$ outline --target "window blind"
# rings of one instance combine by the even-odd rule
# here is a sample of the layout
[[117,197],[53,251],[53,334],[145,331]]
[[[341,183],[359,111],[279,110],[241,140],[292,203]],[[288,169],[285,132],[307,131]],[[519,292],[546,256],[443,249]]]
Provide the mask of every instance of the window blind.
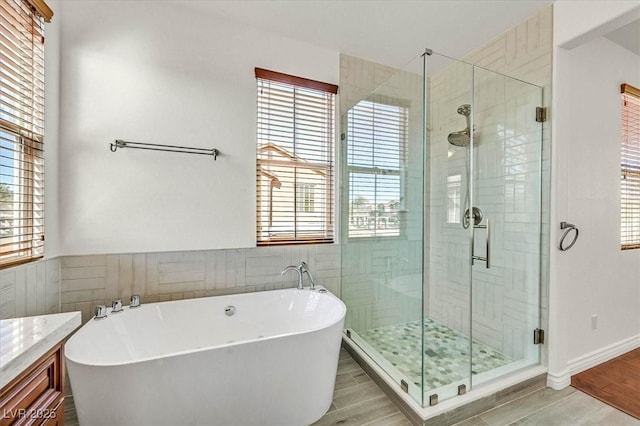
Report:
[[42,256],[44,248],[44,169],[43,146],[44,120],[44,27],[43,19],[29,2],[20,0],[0,0],[0,267],[30,260]]
[[362,100],[347,112],[347,162],[349,197],[348,237],[400,236],[400,208],[403,203],[403,180],[401,172],[404,167],[408,126],[408,107],[377,102]]
[[622,135],[621,158],[621,241],[622,249],[640,248],[640,90],[624,83],[621,87],[622,113]]
[[335,96],[337,86],[262,69],[256,67],[257,92],[257,245],[309,243],[331,243],[334,237],[333,206],[334,193],[333,178]]

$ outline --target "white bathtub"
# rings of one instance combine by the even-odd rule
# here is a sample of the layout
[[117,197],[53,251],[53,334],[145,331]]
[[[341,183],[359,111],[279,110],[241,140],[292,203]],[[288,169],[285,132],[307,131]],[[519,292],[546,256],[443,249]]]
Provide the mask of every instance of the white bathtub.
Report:
[[[65,355],[80,425],[173,425],[289,425],[302,426],[318,420],[330,407],[336,374],[341,336],[346,309],[343,302],[331,294],[308,290],[287,289],[281,290],[147,304],[97,320],[91,320],[69,339],[65,347]],[[225,316],[225,307],[235,305],[235,315]]]

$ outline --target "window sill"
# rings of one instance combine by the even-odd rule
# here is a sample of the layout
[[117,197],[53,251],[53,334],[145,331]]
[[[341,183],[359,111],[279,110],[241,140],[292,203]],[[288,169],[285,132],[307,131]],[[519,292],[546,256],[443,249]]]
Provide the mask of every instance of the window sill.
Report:
[[34,257],[26,259],[22,259],[14,261],[4,264],[0,265],[0,270],[8,269],[9,268],[14,267],[33,262],[41,260],[45,257],[42,255],[43,256]]

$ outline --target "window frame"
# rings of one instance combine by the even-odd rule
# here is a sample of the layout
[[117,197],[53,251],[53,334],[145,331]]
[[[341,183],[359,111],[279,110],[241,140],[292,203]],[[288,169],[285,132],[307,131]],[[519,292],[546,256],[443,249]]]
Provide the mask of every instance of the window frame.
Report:
[[11,200],[0,203],[1,222],[3,226],[0,238],[0,270],[38,260],[44,257],[44,118],[44,22],[49,22],[53,13],[42,0],[1,0],[0,8],[3,12],[1,31],[4,45],[2,66],[0,74],[0,139],[2,143],[0,163],[0,184],[11,189]]
[[[634,164],[629,164],[633,161],[629,157],[640,155],[640,89],[628,84],[622,84],[620,89],[621,95],[621,153],[620,210],[620,238],[621,250],[640,249],[640,234],[636,236],[634,231],[640,230],[640,199],[637,200],[638,205],[629,205],[634,203],[633,195],[628,194],[626,198],[624,193],[628,191],[627,177],[632,176],[637,180],[632,191],[638,197],[640,193],[640,160],[636,159]],[[638,112],[637,122],[630,122],[629,114]],[[629,209],[633,209],[632,218],[628,217]],[[630,99],[633,105],[627,105]],[[630,236],[625,236],[630,232],[634,233]],[[631,239],[631,241],[626,240],[625,237]],[[628,220],[632,224],[627,224]]]
[[[256,143],[258,152],[256,158],[256,246],[315,244],[330,244],[335,242],[336,235],[335,206],[335,152],[336,148],[335,127],[335,109],[338,86],[332,84],[255,67],[255,73],[257,89],[257,107],[258,111],[256,119],[257,127]],[[260,96],[261,80],[285,86],[294,90],[292,109],[297,111],[295,90],[321,92],[327,96],[327,110],[325,118],[328,125],[324,127],[328,146],[327,150],[318,150],[327,160],[318,164],[311,164],[275,143],[260,144],[261,129],[260,115],[261,101]],[[264,237],[263,232],[263,202],[268,201],[269,205],[273,206],[273,187],[278,188],[281,183],[266,165],[278,165],[284,168],[292,167],[294,178],[282,181],[292,184],[294,189],[292,213],[294,224],[291,230],[282,231],[282,235]],[[317,191],[322,189],[315,188],[313,204],[315,212],[298,211],[299,206],[304,205],[304,200],[298,200],[298,190],[305,184],[297,181],[298,169],[309,170],[324,176],[324,187],[326,191],[323,202],[318,201]],[[325,225],[316,235],[298,229],[298,219],[306,215],[317,214],[324,218]],[[282,153],[288,161],[263,159],[259,150],[266,148]],[[265,178],[270,180],[268,200],[262,195],[261,182]],[[294,124],[291,135],[294,148],[301,133]],[[274,212],[284,213],[289,211],[283,210],[278,211],[272,207],[268,209],[269,226],[273,226],[272,219]]]
[[349,164],[349,133],[350,129],[349,116],[351,109],[345,113],[344,136],[346,142],[343,154],[344,159],[342,163],[344,170],[342,174],[345,184],[343,201],[346,206],[350,206],[351,192],[351,173],[366,173],[385,176],[392,175],[397,175],[400,181],[399,186],[398,215],[399,226],[397,235],[350,235],[350,220],[351,212],[347,208],[347,214],[344,220],[345,224],[343,228],[347,241],[379,241],[402,240],[407,239],[406,223],[401,219],[402,208],[406,203],[407,188],[406,169],[409,138],[409,128],[410,102],[401,99],[380,95],[374,95],[357,102],[354,106],[363,101],[394,107],[401,108],[404,121],[403,136],[400,145],[398,170],[375,167],[358,166]]

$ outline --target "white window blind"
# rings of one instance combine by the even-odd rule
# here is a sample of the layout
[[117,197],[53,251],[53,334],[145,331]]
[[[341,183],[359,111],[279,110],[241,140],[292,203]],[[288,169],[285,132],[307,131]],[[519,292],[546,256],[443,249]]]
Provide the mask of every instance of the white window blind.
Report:
[[0,267],[27,261],[43,256],[44,246],[44,170],[43,147],[44,119],[44,20],[26,0],[0,0]]
[[622,249],[629,249],[640,248],[640,90],[624,83],[621,87],[622,111],[622,135],[621,158],[621,243]]
[[402,171],[404,167],[408,126],[408,107],[385,103],[362,100],[347,112],[347,163],[349,198],[348,237],[399,236],[401,227],[399,214],[403,199],[403,184]]
[[333,206],[334,193],[333,178],[335,97],[337,86],[256,68],[257,90],[257,245],[312,243],[331,243],[334,237]]

